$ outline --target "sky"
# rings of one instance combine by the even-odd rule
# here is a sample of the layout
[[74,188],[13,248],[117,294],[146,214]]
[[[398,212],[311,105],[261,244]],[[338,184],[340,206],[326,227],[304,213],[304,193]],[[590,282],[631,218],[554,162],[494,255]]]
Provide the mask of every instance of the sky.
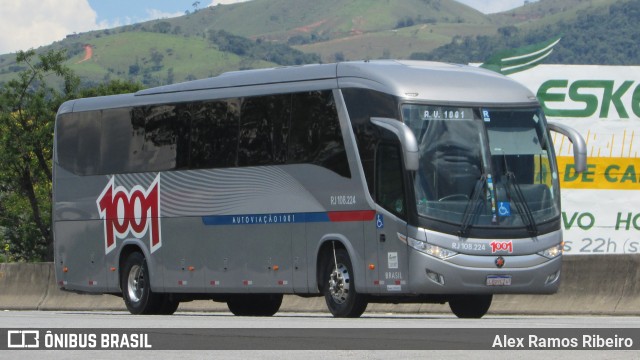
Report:
[[[55,41],[61,40],[70,34],[116,27],[151,20],[184,15],[186,11],[192,11],[214,5],[236,3],[250,0],[87,0],[0,0],[0,54],[4,54],[51,44]],[[524,0],[455,0],[475,8],[484,13],[494,13],[524,5]]]

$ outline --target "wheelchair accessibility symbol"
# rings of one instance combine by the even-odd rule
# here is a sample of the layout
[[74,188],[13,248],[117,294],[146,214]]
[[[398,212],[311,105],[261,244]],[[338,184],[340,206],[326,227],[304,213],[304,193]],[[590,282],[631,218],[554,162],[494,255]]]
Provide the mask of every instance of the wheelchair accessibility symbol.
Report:
[[380,229],[384,228],[384,222],[383,215],[381,214],[376,214],[376,226],[379,230]]
[[508,202],[499,202],[498,205],[498,213],[499,215],[504,217],[511,216],[511,210],[510,203]]

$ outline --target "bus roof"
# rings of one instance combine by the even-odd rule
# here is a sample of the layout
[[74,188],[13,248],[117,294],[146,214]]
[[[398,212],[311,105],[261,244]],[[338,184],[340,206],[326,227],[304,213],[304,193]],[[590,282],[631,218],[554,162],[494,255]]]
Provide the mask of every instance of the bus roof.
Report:
[[[291,91],[293,83],[299,88],[306,83],[326,83],[328,88],[347,88],[352,87],[367,88],[383,92],[403,98],[442,103],[462,103],[492,105],[509,104],[537,104],[536,96],[522,85],[511,79],[491,71],[471,66],[445,63],[417,61],[387,60],[372,60],[284,67],[227,72],[215,77],[163,86],[142,90],[132,94],[78,100],[63,104],[59,112],[80,111],[96,108],[104,108],[146,103],[164,102],[176,95],[192,92],[202,93],[212,90],[218,94],[226,89],[234,89],[233,94],[244,93],[239,89],[255,87],[273,87],[273,93],[283,93]],[[247,90],[247,97],[252,92]]]
[[289,83],[320,80],[338,79],[338,87],[368,87],[398,96],[443,102],[497,103],[527,103],[536,102],[535,96],[528,89],[511,79],[491,71],[471,66],[435,62],[388,60],[374,60],[297,66],[228,72],[215,77],[138,91],[135,96],[140,96],[212,89]]

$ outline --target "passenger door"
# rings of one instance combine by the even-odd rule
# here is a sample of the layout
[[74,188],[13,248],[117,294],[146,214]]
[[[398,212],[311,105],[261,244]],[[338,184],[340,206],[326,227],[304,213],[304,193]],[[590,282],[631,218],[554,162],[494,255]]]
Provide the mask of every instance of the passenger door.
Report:
[[375,192],[377,207],[376,217],[375,221],[378,246],[378,272],[380,293],[385,294],[399,293],[407,290],[408,262],[406,238],[407,230],[406,216],[407,212],[407,200],[404,182],[404,172],[402,164],[402,157],[399,145],[385,142],[378,145],[376,152],[376,165]]

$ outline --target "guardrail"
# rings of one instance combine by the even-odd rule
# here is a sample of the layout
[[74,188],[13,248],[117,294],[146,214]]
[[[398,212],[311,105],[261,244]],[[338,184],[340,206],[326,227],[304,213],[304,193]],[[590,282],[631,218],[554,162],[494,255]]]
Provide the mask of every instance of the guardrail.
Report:
[[[489,314],[583,314],[606,315],[640,315],[640,255],[585,255],[583,256],[565,256],[562,271],[562,281],[559,292],[553,295],[495,295]],[[111,295],[81,295],[62,291],[58,288],[52,263],[10,263],[0,265],[0,310],[126,310],[121,298]],[[448,305],[420,304],[371,304],[366,312],[401,313],[450,313]],[[327,312],[323,297],[303,298],[293,295],[285,297],[280,312]],[[181,304],[179,310],[186,311],[227,311],[226,304],[209,301],[195,301]]]

